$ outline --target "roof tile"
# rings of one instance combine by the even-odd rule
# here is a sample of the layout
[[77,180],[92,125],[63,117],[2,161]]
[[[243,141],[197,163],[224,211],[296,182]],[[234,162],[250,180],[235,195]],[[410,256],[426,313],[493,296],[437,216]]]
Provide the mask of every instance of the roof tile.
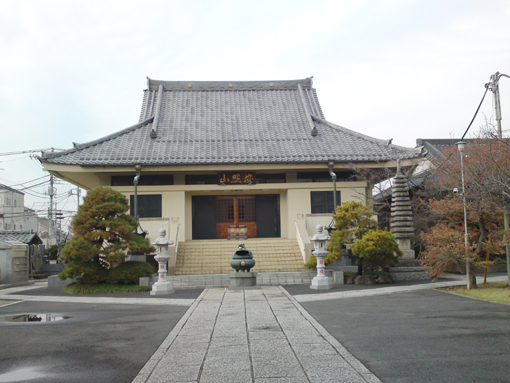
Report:
[[[140,120],[138,124],[119,132],[63,152],[43,155],[42,161],[59,164],[75,164],[84,166],[105,165],[172,165],[195,164],[321,162],[332,160],[339,162],[378,161],[420,157],[420,149],[405,148],[390,144],[386,141],[368,137],[324,120],[315,89],[311,85],[311,79],[288,81],[261,82],[170,82],[149,80],[149,89],[145,91]],[[164,85],[158,127],[153,126],[158,94],[157,90],[160,84]],[[307,114],[306,109],[313,112],[313,123],[319,132],[316,136],[312,136]],[[301,84],[306,96],[303,102],[296,84]],[[149,134],[154,127],[157,131],[157,138],[151,138]],[[309,103],[306,108],[304,102]]]

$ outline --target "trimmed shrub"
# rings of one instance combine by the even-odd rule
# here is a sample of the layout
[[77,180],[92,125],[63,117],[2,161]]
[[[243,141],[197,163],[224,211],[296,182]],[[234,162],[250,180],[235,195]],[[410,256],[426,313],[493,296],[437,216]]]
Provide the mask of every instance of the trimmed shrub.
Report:
[[84,272],[80,279],[80,283],[85,284],[98,284],[105,283],[108,277],[109,273],[109,269],[97,262],[93,261],[87,263],[83,268]]
[[358,262],[362,262],[363,272],[365,275],[370,270],[379,270],[379,268],[391,267],[398,263],[399,259],[403,255],[394,237],[390,232],[377,229],[368,231],[361,239],[357,239],[351,247],[352,253],[360,258]]
[[108,283],[113,284],[119,284],[134,285],[139,283],[139,277],[148,277],[156,272],[152,265],[146,262],[131,261],[127,261],[115,267],[110,269],[107,280]]

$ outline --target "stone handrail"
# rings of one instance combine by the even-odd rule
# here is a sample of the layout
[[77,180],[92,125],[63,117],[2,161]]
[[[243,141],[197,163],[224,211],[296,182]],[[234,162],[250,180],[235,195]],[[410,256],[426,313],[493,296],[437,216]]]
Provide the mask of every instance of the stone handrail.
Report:
[[169,245],[169,254],[171,257],[168,263],[168,275],[174,275],[175,273],[176,260],[177,256],[179,241],[179,233],[180,225],[177,218],[172,218],[169,223],[169,231],[168,238],[174,241],[173,245]]
[[312,249],[312,247],[306,227],[306,223],[303,214],[298,214],[295,221],[296,231],[296,236],[301,252],[303,258],[303,262],[306,263],[309,261]]

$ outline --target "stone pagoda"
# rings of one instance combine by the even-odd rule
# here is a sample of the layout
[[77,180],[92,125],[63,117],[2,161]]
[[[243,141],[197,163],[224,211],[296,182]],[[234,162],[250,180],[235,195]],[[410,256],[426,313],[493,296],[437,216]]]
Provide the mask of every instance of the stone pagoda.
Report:
[[415,255],[414,250],[411,249],[411,240],[414,236],[414,228],[412,207],[408,189],[408,180],[401,172],[400,165],[400,161],[397,161],[397,172],[393,182],[392,191],[391,217],[390,222],[390,232],[394,235],[399,246],[403,254],[403,259],[413,259],[414,261]]

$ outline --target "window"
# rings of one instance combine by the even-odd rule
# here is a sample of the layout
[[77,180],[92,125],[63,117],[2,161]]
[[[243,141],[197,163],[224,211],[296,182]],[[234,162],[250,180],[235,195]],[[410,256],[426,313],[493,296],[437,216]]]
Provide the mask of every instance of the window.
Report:
[[[138,186],[162,185],[173,185],[173,175],[144,175],[143,172],[140,176]],[[133,186],[133,183],[135,175],[124,175],[120,176],[111,176],[111,186]]]
[[[138,203],[138,214],[139,218],[157,218],[162,217],[162,195],[137,195]],[[130,212],[131,216],[134,216],[134,195],[130,195]]]
[[[297,182],[332,182],[331,175],[327,172],[299,172],[297,178]],[[335,171],[337,178],[337,182],[356,181],[355,175],[353,172],[345,171],[341,172],[339,171]]]
[[218,175],[216,174],[209,174],[207,175],[186,175],[185,178],[185,184],[188,185],[200,185],[213,184],[217,184],[218,182]]
[[331,182],[332,180],[331,176],[330,176],[329,172],[298,172],[297,181],[300,182]]
[[18,200],[14,199],[14,207],[17,207],[17,201]]
[[280,173],[278,174],[257,174],[256,177],[256,182],[257,184],[264,183],[286,183],[286,174],[284,173]]
[[[329,213],[333,213],[335,209],[334,208],[334,204],[333,191],[311,191],[311,214]],[[337,191],[337,205],[341,205],[340,191]]]

